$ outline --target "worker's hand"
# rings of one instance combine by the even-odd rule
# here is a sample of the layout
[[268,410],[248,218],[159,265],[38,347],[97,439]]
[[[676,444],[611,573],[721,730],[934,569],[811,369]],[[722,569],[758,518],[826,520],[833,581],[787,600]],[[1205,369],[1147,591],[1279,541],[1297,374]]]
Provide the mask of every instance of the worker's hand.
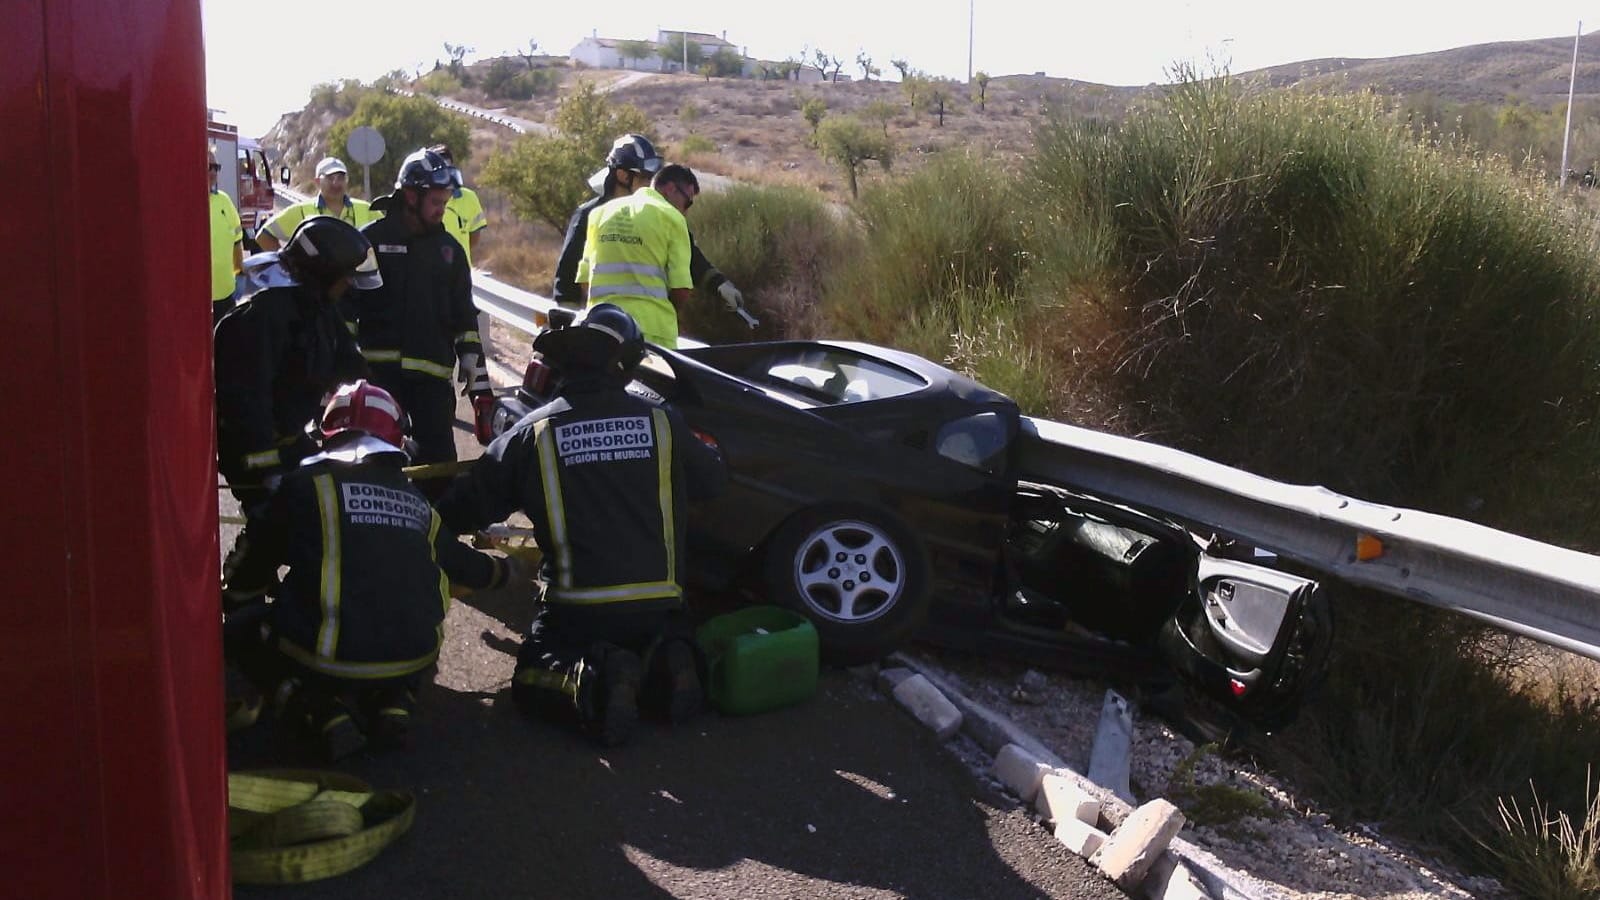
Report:
[[269,494],[275,493],[280,485],[283,477],[281,473],[273,473],[265,476],[263,480],[263,486]]
[[721,297],[725,306],[729,312],[736,312],[743,308],[743,297],[738,288],[728,281],[724,281],[716,290]]
[[463,386],[462,394],[474,396],[490,393],[491,388],[487,373],[486,363],[480,354],[468,352],[460,355],[458,376]]

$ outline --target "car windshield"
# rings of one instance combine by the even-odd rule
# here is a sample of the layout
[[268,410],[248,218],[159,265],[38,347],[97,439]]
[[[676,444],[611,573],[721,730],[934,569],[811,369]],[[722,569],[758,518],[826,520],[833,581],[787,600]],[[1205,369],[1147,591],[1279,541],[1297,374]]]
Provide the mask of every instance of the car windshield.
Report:
[[911,372],[849,351],[833,348],[807,348],[794,352],[782,353],[770,359],[765,367],[763,379],[768,385],[796,393],[811,401],[832,405],[890,398],[921,390],[928,382]]

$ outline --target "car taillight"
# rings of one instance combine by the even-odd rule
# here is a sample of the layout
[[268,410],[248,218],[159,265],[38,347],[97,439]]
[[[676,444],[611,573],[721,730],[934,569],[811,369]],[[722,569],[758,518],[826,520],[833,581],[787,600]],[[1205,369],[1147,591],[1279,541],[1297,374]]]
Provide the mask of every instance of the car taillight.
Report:
[[720,445],[713,435],[698,429],[691,429],[694,436],[705,445],[720,452]]
[[535,396],[543,396],[548,389],[550,383],[552,370],[537,357],[530,361],[525,371],[522,386],[529,393]]
[[1249,686],[1243,682],[1237,679],[1230,679],[1230,687],[1232,695],[1236,698],[1241,697],[1248,691]]

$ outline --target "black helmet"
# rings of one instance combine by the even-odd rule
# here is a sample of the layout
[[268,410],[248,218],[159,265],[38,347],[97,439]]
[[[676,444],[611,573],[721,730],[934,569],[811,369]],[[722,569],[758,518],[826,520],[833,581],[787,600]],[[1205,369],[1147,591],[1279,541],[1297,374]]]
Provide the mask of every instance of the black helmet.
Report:
[[407,187],[425,190],[434,188],[453,189],[461,187],[459,171],[437,152],[430,149],[419,149],[407,156],[400,166],[395,185],[396,192]]
[[554,368],[627,376],[637,367],[645,353],[645,339],[635,320],[620,307],[609,303],[601,303],[586,310],[585,314],[566,327],[549,329],[539,334],[533,346]]
[[382,281],[371,246],[365,236],[352,225],[334,216],[316,215],[304,219],[296,228],[286,245],[278,254],[278,261],[299,283],[327,288],[346,276],[350,276],[352,286],[359,289],[371,289],[381,286]]
[[663,161],[650,141],[642,135],[631,132],[616,139],[606,159],[607,167],[614,169],[626,169],[653,174],[662,167]]

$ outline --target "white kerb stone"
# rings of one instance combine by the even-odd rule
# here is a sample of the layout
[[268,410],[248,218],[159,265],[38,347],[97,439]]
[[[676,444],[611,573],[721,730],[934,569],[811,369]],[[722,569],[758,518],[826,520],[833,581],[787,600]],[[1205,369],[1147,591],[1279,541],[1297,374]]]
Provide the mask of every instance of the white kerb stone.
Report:
[[1131,891],[1138,887],[1185,823],[1185,817],[1171,802],[1158,798],[1138,807],[1091,857],[1089,861],[1125,890]]
[[1107,840],[1107,835],[1092,825],[1074,818],[1065,818],[1056,823],[1054,834],[1057,840],[1078,855],[1085,858],[1089,857]]
[[1065,774],[1052,771],[1043,777],[1034,807],[1045,818],[1058,824],[1064,821],[1074,819],[1090,825],[1097,825],[1101,809],[1101,801],[1083,788],[1075,778]]
[[1162,854],[1145,878],[1141,886],[1141,895],[1148,900],[1214,900],[1199,878],[1185,863],[1178,859],[1170,851]]
[[1088,776],[1089,780],[1105,788],[1130,805],[1134,802],[1130,787],[1131,747],[1133,729],[1131,708],[1128,701],[1115,691],[1107,689],[1091,754]]
[[876,677],[878,690],[885,694],[890,694],[905,680],[916,674],[911,669],[902,667],[883,667],[878,670]]
[[1006,744],[996,756],[993,766],[996,776],[1002,783],[1026,803],[1034,800],[1046,775],[1053,772],[1053,768],[1016,744]]
[[920,721],[935,732],[940,740],[948,739],[956,734],[962,723],[962,714],[950,701],[921,674],[915,674],[899,683],[893,690],[893,697]]

